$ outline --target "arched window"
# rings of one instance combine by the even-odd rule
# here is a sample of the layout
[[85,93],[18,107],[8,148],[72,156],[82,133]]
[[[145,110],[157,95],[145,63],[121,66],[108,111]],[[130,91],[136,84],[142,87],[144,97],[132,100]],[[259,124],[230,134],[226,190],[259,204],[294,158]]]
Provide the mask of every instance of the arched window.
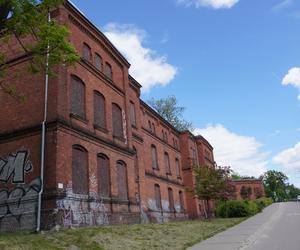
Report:
[[83,147],[76,145],[74,145],[72,151],[72,187],[73,193],[78,194],[88,194],[88,156],[87,152]]
[[94,124],[98,127],[102,128],[106,128],[106,119],[105,114],[106,116],[105,109],[105,99],[103,95],[96,91],[94,91]]
[[175,159],[176,171],[177,177],[181,177],[180,168],[180,164],[178,159],[177,158]]
[[157,152],[156,147],[153,145],[151,145],[151,152],[152,164],[152,168],[154,169],[158,169],[158,165]]
[[165,168],[166,174],[171,175],[171,170],[169,156],[167,152],[164,153]]
[[181,211],[184,211],[185,207],[184,206],[184,201],[183,192],[181,191],[179,191],[179,195],[180,205]]
[[156,134],[155,124],[153,122],[152,124],[152,133],[155,134]]
[[174,203],[173,190],[170,188],[168,188],[168,192],[169,204],[169,209],[170,211],[174,211],[175,210]]
[[91,61],[92,58],[91,49],[86,43],[83,43],[83,59],[88,60],[86,61]]
[[150,119],[148,122],[148,127],[150,132],[152,132],[152,127]]
[[85,119],[85,86],[81,79],[75,76],[72,76],[71,79],[71,113],[80,117],[83,119]]
[[123,138],[124,137],[123,132],[123,126],[122,111],[120,107],[117,104],[113,103],[112,106],[112,110],[113,134],[114,136]]
[[136,119],[135,104],[132,102],[130,102],[130,111],[131,125],[135,127],[136,127]]
[[110,64],[106,62],[105,67],[105,72],[104,72],[107,77],[112,80],[112,74],[113,76],[112,69],[112,68]]
[[154,187],[155,196],[156,206],[158,210],[161,210],[162,209],[161,198],[160,186],[157,184],[155,184]]
[[134,162],[135,178],[137,182],[139,179],[139,171],[138,160],[138,156],[137,151],[135,147],[133,147],[134,152],[135,152],[134,158]]
[[128,196],[127,171],[125,163],[121,161],[118,161],[117,164],[117,172],[118,190],[118,197],[119,199],[128,200]]
[[98,185],[99,193],[100,197],[110,197],[110,175],[109,158],[106,156],[102,154],[99,154],[97,158],[97,171]]
[[94,64],[96,68],[100,71],[102,70],[103,62],[101,56],[99,54],[95,53],[94,60]]

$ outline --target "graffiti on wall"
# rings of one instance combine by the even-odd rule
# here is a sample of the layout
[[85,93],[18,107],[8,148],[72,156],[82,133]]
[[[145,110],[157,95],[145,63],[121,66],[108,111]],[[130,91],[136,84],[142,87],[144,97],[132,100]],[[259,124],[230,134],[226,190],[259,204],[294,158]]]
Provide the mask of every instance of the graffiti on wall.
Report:
[[2,183],[0,190],[0,231],[14,231],[21,229],[34,230],[36,226],[36,216],[38,201],[38,194],[41,188],[41,181],[39,177],[26,184],[25,175],[29,173],[33,168],[32,164],[29,160],[29,150],[18,150],[15,154],[11,154],[6,158],[0,158],[0,184]]

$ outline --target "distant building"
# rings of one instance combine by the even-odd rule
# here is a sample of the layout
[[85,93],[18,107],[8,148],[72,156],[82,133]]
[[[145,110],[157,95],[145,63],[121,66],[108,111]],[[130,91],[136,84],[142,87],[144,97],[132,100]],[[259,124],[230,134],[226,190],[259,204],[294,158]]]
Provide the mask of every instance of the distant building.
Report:
[[239,180],[233,180],[231,181],[235,188],[235,192],[234,197],[237,200],[254,200],[258,198],[264,197],[265,195],[264,187],[262,179],[241,179]]

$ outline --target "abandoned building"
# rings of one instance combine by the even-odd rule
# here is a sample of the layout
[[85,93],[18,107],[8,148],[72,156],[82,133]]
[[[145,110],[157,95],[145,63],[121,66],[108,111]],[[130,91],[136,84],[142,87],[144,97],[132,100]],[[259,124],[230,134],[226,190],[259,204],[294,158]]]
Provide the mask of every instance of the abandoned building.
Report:
[[20,47],[17,41],[3,45],[9,59],[9,71],[21,73],[14,81],[28,99],[23,102],[17,101],[10,96],[0,92],[0,224],[0,231],[13,231],[19,229],[36,230],[39,196],[43,190],[41,208],[41,228],[50,229],[58,225],[63,227],[127,223],[160,222],[202,217],[205,204],[194,197],[192,193],[186,191],[187,187],[192,188],[194,184],[194,175],[192,167],[194,164],[214,166],[213,148],[203,136],[195,136],[188,131],[179,132],[148,105],[140,99],[141,86],[128,72],[130,64],[105,36],[79,11],[71,3],[67,2],[52,13],[53,18],[67,25],[71,33],[70,40],[82,58],[75,66],[67,67],[61,64],[56,70],[56,74],[49,80],[48,103],[45,143],[45,167],[43,187],[41,176],[41,126],[44,115],[44,74],[30,75],[26,70],[29,59]]
[[241,179],[239,180],[232,180],[231,182],[235,189],[234,196],[233,198],[237,200],[254,200],[265,196],[265,192],[264,188],[263,181],[262,179]]

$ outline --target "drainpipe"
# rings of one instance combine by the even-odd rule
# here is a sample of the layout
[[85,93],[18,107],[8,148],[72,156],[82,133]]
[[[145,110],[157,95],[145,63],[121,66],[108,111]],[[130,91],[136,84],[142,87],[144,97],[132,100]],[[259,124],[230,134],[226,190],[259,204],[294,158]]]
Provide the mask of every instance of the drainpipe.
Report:
[[[40,232],[41,222],[41,215],[42,197],[44,186],[44,177],[45,157],[45,151],[46,131],[47,114],[48,104],[48,93],[49,73],[49,62],[50,50],[50,46],[49,41],[47,47],[46,61],[45,68],[46,70],[45,77],[44,104],[44,118],[42,124],[42,132],[41,151],[41,155],[40,162],[41,160],[40,170],[40,174],[41,186],[40,191],[38,195],[38,204],[37,219],[37,223],[36,232]],[[48,13],[48,20],[49,24],[51,22],[51,18],[50,11]]]

